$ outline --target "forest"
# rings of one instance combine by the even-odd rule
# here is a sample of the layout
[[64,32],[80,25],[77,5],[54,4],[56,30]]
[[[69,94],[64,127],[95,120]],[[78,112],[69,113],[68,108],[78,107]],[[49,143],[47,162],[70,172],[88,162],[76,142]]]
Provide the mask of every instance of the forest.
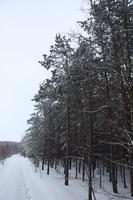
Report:
[[9,157],[15,154],[18,154],[20,151],[20,144],[17,142],[16,142],[2,141],[4,142],[0,141],[0,163],[4,164],[5,160]]
[[86,20],[77,22],[81,31],[76,33],[69,33],[65,35],[58,33],[55,38],[55,43],[50,46],[49,54],[44,54],[39,66],[51,72],[51,78],[47,79],[40,83],[39,90],[33,97],[34,105],[34,111],[31,116],[27,121],[28,127],[21,142],[22,150],[22,154],[31,158],[36,166],[42,163],[42,170],[46,169],[49,175],[51,167],[57,169],[60,165],[64,170],[64,184],[69,186],[70,170],[74,168],[76,180],[80,173],[81,181],[88,181],[88,200],[95,199],[94,185],[95,175],[98,169],[99,175],[99,187],[102,188],[102,180],[106,173],[108,180],[112,185],[112,191],[119,195],[119,184],[124,188],[130,187],[130,196],[133,197],[133,0],[89,0],[86,7],[87,13]]

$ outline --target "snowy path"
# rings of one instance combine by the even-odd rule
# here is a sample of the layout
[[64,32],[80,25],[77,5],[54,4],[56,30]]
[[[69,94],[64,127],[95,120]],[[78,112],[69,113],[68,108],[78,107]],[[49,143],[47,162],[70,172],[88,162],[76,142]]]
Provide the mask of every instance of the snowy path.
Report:
[[53,173],[49,176],[48,176],[44,174],[42,180],[39,173],[35,173],[35,170],[33,166],[29,160],[18,155],[12,157],[8,159],[4,165],[0,165],[0,200],[57,200],[55,199],[62,200],[76,200],[83,199],[83,200],[87,199],[87,194],[85,188],[79,189],[79,183],[75,184],[71,183],[71,187],[67,187],[63,185],[64,180],[60,177],[62,176],[57,176],[57,174]]
[[0,165],[0,200],[30,200],[31,198],[30,192],[25,179],[25,173],[23,169],[23,166],[25,162],[22,162],[23,160],[24,159],[19,156],[13,156],[13,157],[8,159],[6,163],[4,165]]
[[[70,179],[70,186],[64,186],[64,180],[63,176],[56,173],[54,169],[50,169],[50,175],[46,175],[46,168],[42,175],[39,170],[35,173],[35,168],[29,159],[16,155],[8,159],[7,160],[4,165],[0,164],[0,200],[87,200],[88,194],[87,189],[88,191],[88,184],[84,183],[80,180]],[[119,199],[124,200],[125,198],[120,197],[111,193],[111,186],[109,182],[104,179],[102,183],[103,187],[107,186],[108,191],[110,191],[110,195],[103,190],[98,189],[98,187],[94,187],[96,194],[96,200],[117,200]],[[127,190],[121,189],[123,190],[118,193],[122,196],[126,196],[130,195]],[[74,178],[75,171],[72,171],[73,176]],[[99,178],[96,184],[98,186]],[[125,199],[131,199],[130,197]],[[96,180],[98,178],[95,178],[95,182]]]

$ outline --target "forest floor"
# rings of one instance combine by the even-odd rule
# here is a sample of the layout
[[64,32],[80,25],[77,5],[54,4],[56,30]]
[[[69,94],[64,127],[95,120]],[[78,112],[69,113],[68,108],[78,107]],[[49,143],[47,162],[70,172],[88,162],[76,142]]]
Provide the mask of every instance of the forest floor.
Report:
[[[50,171],[50,175],[46,175],[45,173],[46,169],[42,174],[41,170],[35,170],[35,168],[29,159],[18,155],[15,155],[8,159],[7,160],[4,165],[0,164],[0,200],[69,200],[87,200],[88,192],[88,184],[84,183],[80,180],[71,179],[70,182],[69,186],[65,186],[64,183],[64,179],[62,175],[55,172],[54,168]],[[121,199],[121,200],[126,198],[115,196],[111,194],[105,194],[104,191],[97,189],[96,194],[96,199],[99,200]]]

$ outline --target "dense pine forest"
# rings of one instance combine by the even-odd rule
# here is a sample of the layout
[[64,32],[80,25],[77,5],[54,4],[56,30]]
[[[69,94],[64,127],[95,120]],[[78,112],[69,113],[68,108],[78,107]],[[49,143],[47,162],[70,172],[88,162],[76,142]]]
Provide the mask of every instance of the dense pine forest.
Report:
[[133,0],[89,0],[86,9],[88,14],[86,20],[78,22],[81,29],[81,33],[70,33],[65,35],[57,34],[55,38],[55,42],[50,48],[48,55],[44,54],[42,61],[38,61],[44,69],[51,71],[51,78],[46,80],[40,84],[39,90],[32,99],[35,104],[35,109],[31,117],[27,122],[29,126],[21,142],[23,154],[31,158],[36,165],[42,164],[42,170],[47,170],[47,174],[50,174],[50,167],[57,169],[60,165],[64,170],[64,181],[65,185],[69,185],[70,169],[75,169],[75,179],[80,175],[81,179],[88,182],[88,200],[95,199],[94,184],[95,174],[98,169],[99,175],[99,187],[102,187],[102,180],[105,175],[108,175],[108,181],[112,183],[112,192],[119,194],[118,186],[121,184],[123,188],[130,187],[130,194],[133,198]]

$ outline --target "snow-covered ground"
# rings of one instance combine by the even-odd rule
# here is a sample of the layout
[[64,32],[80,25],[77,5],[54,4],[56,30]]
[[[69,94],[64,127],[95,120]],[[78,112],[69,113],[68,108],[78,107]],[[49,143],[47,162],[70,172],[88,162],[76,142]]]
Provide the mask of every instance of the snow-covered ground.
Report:
[[82,183],[79,189],[79,183],[74,181],[72,181],[70,188],[68,185],[68,187],[63,184],[64,181],[62,176],[56,175],[56,173],[52,172],[52,174],[48,176],[43,174],[41,178],[41,173],[35,173],[35,171],[34,167],[30,161],[29,159],[21,157],[22,156],[16,155],[18,156],[13,156],[6,161],[4,165],[0,164],[0,200],[69,200],[83,200],[87,199],[87,193],[86,189]]
[[[18,155],[15,155],[8,159],[7,160],[4,165],[0,164],[0,200],[87,200],[88,194],[87,189],[88,191],[88,187],[87,183],[84,183],[80,180],[71,179],[70,182],[69,186],[65,186],[64,184],[64,180],[63,176],[56,173],[53,168],[50,172],[50,176],[45,174],[46,169],[43,173],[39,169],[35,173],[35,169],[31,162],[28,158],[24,158]],[[109,194],[108,195],[104,193],[105,192],[98,189],[96,189],[96,199],[98,200],[123,199],[125,198],[118,198],[117,196],[113,196]]]

